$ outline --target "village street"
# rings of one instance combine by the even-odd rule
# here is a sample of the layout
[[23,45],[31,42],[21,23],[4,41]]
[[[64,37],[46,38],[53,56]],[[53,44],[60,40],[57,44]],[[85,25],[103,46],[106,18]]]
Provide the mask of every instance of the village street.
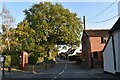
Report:
[[57,66],[56,64],[53,68],[45,70],[40,71],[38,70],[37,69],[36,74],[26,72],[22,73],[24,72],[13,72],[5,74],[5,75],[2,80],[44,80],[42,79],[47,80],[67,80],[67,79],[71,80],[69,79],[73,80],[77,80],[82,79],[80,80],[85,79],[83,80],[89,79],[93,80],[93,79],[97,80],[95,79],[100,80],[107,80],[109,77],[109,80],[111,79],[112,80],[120,80],[118,77],[108,74],[102,72],[104,71],[101,69],[89,69],[86,67],[79,64],[77,64],[73,61],[63,60],[58,59],[57,62],[58,60]]

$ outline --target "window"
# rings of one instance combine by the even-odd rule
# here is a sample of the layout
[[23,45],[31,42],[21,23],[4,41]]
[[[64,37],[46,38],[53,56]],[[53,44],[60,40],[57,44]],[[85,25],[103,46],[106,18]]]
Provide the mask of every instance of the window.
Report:
[[106,43],[107,42],[105,37],[101,37],[101,43]]

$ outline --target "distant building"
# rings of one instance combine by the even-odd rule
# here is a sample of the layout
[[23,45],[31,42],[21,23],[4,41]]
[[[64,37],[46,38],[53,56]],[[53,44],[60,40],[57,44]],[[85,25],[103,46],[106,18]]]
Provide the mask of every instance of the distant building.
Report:
[[86,62],[89,67],[93,68],[98,67],[102,67],[103,62],[102,51],[108,39],[109,34],[108,33],[109,30],[84,30],[83,33],[81,41],[82,39],[82,53],[85,54],[86,58]]
[[114,73],[112,74],[120,73],[120,17],[114,25],[109,32],[110,36],[106,45],[105,46],[104,50],[103,51],[104,66],[104,70],[105,72]]

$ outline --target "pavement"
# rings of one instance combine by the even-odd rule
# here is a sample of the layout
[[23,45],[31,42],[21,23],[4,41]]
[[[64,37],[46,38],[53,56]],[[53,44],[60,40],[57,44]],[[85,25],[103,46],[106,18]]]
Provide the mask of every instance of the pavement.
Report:
[[7,72],[6,71],[4,78],[3,76],[2,80],[69,80],[67,79],[72,80],[90,80],[88,79],[97,80],[95,79],[100,80],[108,80],[106,79],[113,80],[120,80],[120,77],[104,73],[102,68],[100,69],[101,68],[97,69],[90,69],[85,66],[84,66],[81,64],[77,65],[75,61],[62,60],[58,59],[58,63],[53,67],[49,69],[45,70],[37,70],[33,73],[32,71],[28,72],[24,71],[25,72],[13,72],[13,71],[9,73]]

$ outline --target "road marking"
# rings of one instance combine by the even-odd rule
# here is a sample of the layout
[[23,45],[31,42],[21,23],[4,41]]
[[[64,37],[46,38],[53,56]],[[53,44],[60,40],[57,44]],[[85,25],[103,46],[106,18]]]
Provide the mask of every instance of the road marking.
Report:
[[[63,74],[67,68],[67,64],[66,64],[64,69],[59,73],[59,75]],[[52,80],[53,80],[57,78],[56,76],[51,79]]]
[[67,68],[67,64],[66,63],[65,67],[62,72],[58,73],[61,75],[63,73],[64,73]]
[[65,70],[67,68],[67,64],[66,63]]
[[52,80],[53,80],[57,78],[56,76],[51,79]]
[[63,71],[58,74],[62,75],[60,74],[64,73],[64,69]]

